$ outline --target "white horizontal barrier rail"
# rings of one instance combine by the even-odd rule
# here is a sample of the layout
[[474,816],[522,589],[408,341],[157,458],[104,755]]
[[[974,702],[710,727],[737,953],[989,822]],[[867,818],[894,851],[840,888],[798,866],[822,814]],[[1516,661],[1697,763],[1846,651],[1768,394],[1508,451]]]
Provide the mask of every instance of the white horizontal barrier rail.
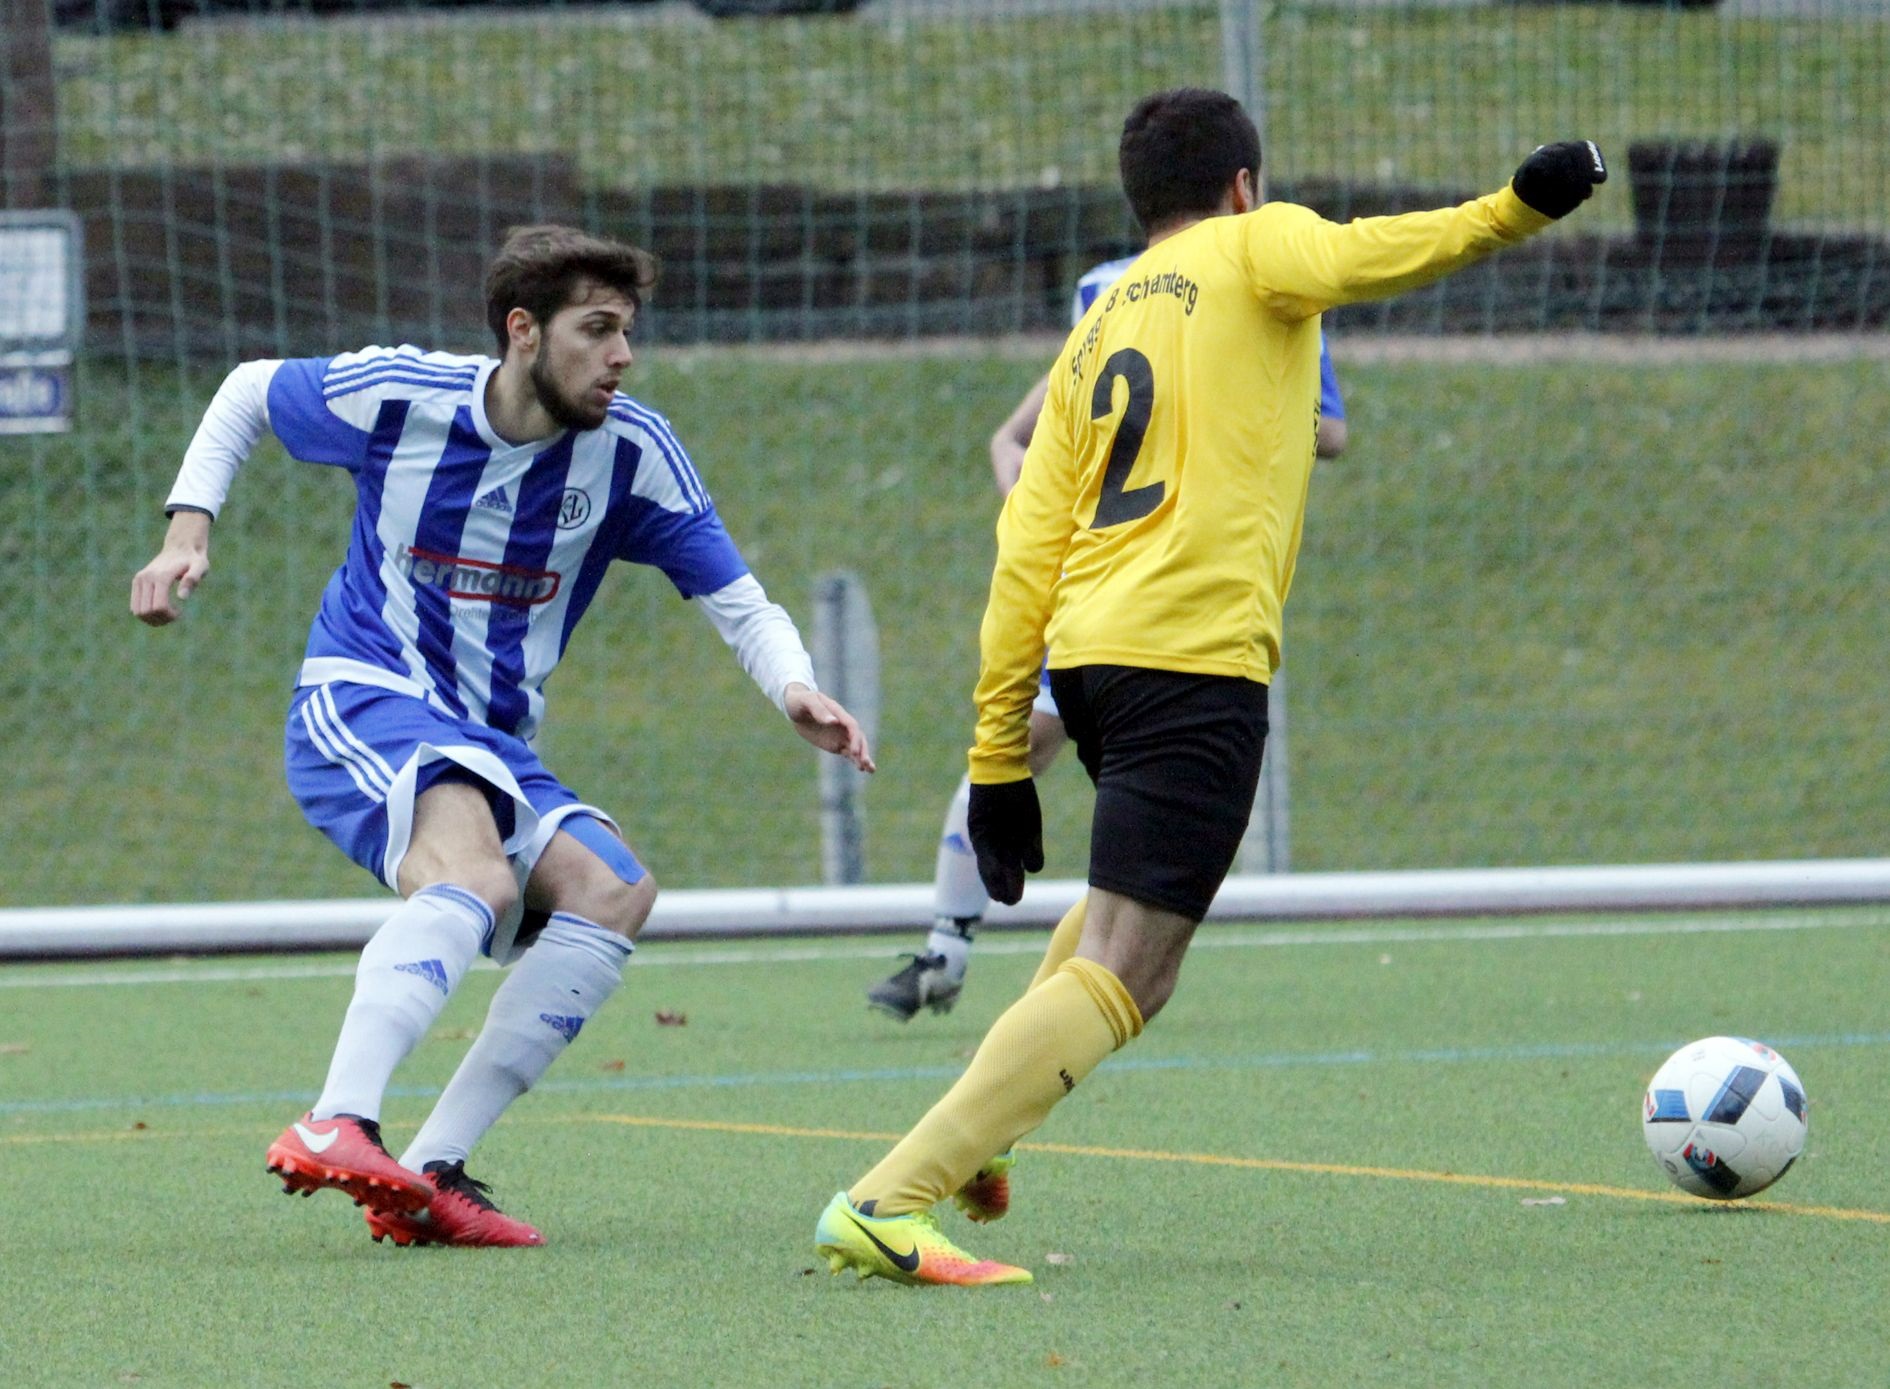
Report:
[[[1890,902],[1890,859],[1259,875],[1229,878],[1216,898],[1209,917],[1248,921],[1727,909]],[[361,946],[393,909],[393,898],[0,910],[0,959],[354,948]],[[669,890],[660,897],[643,936],[645,940],[720,938],[775,934],[861,933],[921,928],[932,920],[932,890],[929,883],[873,886]],[[994,928],[1052,925],[1085,889],[1080,880],[1038,880],[1016,907],[993,906],[986,923]]]

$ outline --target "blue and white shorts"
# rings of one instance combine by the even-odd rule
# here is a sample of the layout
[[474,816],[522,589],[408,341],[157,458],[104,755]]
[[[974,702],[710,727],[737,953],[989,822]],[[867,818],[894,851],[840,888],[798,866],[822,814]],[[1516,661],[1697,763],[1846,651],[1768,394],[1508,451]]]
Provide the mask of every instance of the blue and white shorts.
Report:
[[[584,816],[615,828],[615,822],[601,809],[584,803],[545,768],[528,744],[512,735],[448,714],[409,694],[357,683],[337,682],[297,688],[291,701],[285,732],[285,761],[288,785],[308,821],[361,866],[397,892],[399,870],[411,840],[415,804],[421,794],[445,779],[470,777],[488,788],[499,834],[523,894],[525,883],[555,833],[563,826],[588,843],[606,833],[584,824]],[[523,952],[516,942],[522,911],[516,907],[481,947],[491,958],[506,964]],[[606,851],[624,877],[642,870],[614,837]]]

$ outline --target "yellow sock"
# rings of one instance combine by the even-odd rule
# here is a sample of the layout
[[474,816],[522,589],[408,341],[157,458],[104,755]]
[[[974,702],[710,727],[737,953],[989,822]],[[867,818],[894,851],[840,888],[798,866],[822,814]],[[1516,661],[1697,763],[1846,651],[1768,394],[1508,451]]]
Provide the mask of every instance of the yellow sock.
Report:
[[1073,957],[1080,940],[1085,919],[1087,895],[1076,902],[1060,921],[1054,930],[1045,955],[1027,989],[1035,989],[1056,973],[1063,963]]
[[852,1202],[875,1201],[874,1214],[893,1215],[925,1210],[957,1190],[988,1159],[1038,1127],[1057,1103],[1111,1053],[1141,1032],[1144,1020],[1127,990],[1112,972],[1091,960],[1072,957],[1043,985],[1027,992],[994,1023],[963,1076],[888,1155],[848,1191]]

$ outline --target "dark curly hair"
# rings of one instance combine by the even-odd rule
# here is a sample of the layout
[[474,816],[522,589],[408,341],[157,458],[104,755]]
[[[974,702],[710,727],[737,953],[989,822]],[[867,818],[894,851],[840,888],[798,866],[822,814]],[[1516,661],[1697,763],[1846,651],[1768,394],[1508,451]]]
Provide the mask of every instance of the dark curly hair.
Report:
[[622,294],[640,309],[644,295],[656,285],[659,264],[650,253],[632,245],[600,237],[566,226],[548,224],[511,228],[487,269],[485,287],[488,324],[495,336],[499,355],[503,358],[510,341],[505,319],[513,308],[524,308],[542,325],[572,301],[578,284],[592,280]]

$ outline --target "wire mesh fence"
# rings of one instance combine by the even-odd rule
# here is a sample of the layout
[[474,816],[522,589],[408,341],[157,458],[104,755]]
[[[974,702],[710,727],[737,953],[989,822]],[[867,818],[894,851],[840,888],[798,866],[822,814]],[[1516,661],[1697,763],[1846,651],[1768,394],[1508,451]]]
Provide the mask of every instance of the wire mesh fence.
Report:
[[[1552,235],[1425,292],[1328,316],[1353,430],[1348,455],[1319,470],[1290,617],[1295,867],[1326,869],[1876,854],[1890,797],[1877,615],[1884,598],[1882,440],[1890,435],[1890,19],[1856,0],[1723,0],[1719,5],[882,0],[791,14],[779,3],[539,5],[7,0],[0,189],[9,210],[70,209],[83,224],[83,334],[68,433],[0,435],[0,723],[10,810],[0,823],[0,904],[357,894],[366,882],[302,823],[280,783],[280,721],[310,615],[349,533],[346,481],[259,449],[214,534],[213,572],[180,628],[146,632],[125,615],[127,580],[161,537],[160,505],[200,413],[228,367],[244,357],[325,355],[375,342],[486,352],[479,275],[505,226],[558,219],[638,241],[664,260],[631,392],[671,418],[760,580],[808,626],[819,572],[859,572],[882,623],[882,772],[867,792],[869,878],[923,878],[963,751],[995,506],[984,441],[1052,357],[1080,273],[1137,245],[1114,178],[1114,136],[1135,98],[1166,85],[1230,86],[1247,98],[1264,132],[1267,191],[1341,219],[1439,205],[1495,187],[1537,141],[1585,135],[1611,155],[1605,194]],[[663,882],[740,885],[817,879],[818,795],[807,756],[696,616],[647,572],[615,574],[552,686],[542,752],[580,794],[613,810]],[[1052,872],[1080,873],[1086,793],[1076,769],[1051,777]],[[43,292],[0,265],[0,297]]]

